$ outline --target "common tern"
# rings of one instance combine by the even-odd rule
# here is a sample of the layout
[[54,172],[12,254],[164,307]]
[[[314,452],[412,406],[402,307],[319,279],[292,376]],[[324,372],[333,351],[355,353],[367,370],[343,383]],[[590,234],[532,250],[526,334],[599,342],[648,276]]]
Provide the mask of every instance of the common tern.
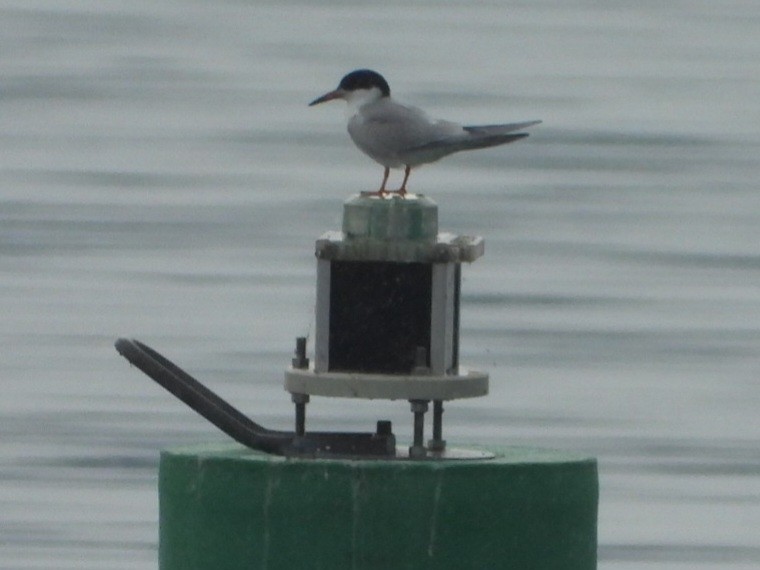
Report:
[[[391,192],[405,197],[407,183],[411,170],[420,165],[436,161],[455,152],[490,147],[513,142],[529,135],[514,132],[541,123],[539,120],[493,125],[465,126],[454,122],[432,118],[419,108],[402,104],[392,99],[387,81],[377,72],[367,69],[360,69],[351,72],[343,77],[337,88],[313,100],[310,106],[338,99],[344,99],[348,105],[348,133],[358,148],[385,168],[381,188],[368,194],[382,197]],[[404,168],[403,182],[398,190],[390,191],[385,188],[391,168]]]

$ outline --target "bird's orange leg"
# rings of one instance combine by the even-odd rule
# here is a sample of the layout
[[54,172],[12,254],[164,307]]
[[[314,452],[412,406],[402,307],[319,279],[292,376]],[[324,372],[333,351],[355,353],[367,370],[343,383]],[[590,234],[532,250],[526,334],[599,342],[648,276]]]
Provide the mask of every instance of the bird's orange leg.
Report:
[[411,169],[410,165],[405,167],[405,172],[402,184],[400,188],[396,191],[394,191],[404,198],[407,192],[406,187],[407,181],[410,175]]
[[384,172],[384,174],[381,186],[379,190],[378,189],[378,194],[382,196],[386,191],[385,187],[388,179],[389,177],[390,169],[389,167],[385,167]]

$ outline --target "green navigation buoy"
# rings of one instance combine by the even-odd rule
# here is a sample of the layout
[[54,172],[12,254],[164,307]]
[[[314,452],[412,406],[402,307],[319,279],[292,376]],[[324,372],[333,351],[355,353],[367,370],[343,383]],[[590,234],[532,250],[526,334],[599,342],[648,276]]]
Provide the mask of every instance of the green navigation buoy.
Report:
[[[159,482],[160,523],[159,570],[455,570],[591,570],[596,569],[598,481],[595,459],[557,451],[517,447],[465,448],[443,438],[443,404],[488,394],[489,374],[465,368],[459,361],[461,266],[484,255],[483,238],[439,233],[437,205],[423,195],[356,196],[345,202],[342,231],[327,232],[316,241],[317,275],[316,323],[312,354],[308,354],[306,337],[297,338],[295,358],[285,372],[284,387],[295,405],[295,428],[292,432],[267,429],[250,419],[165,357],[137,340],[119,339],[115,347],[130,362],[239,443],[168,450],[161,454]],[[408,401],[413,417],[410,444],[399,445],[390,421],[380,419],[372,432],[317,432],[307,429],[306,406],[315,396]],[[425,440],[425,418],[432,405],[432,438]]]
[[596,568],[597,477],[595,460],[570,454],[536,449],[512,448],[496,449],[494,459],[470,461],[292,460],[256,452],[234,445],[188,447],[162,453],[160,468],[160,570],[403,570],[481,570],[485,569],[590,570]]

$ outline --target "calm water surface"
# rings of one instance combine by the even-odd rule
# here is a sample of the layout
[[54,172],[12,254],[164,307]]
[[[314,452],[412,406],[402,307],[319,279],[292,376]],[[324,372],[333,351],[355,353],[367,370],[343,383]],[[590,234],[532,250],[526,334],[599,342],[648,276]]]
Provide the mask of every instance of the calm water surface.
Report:
[[[263,423],[288,429],[293,411],[280,383],[296,336],[311,332],[315,273],[313,242],[323,231],[339,227],[342,201],[353,192],[377,187],[382,169],[355,151],[344,131],[341,105],[307,108],[305,103],[329,89],[351,68],[373,67],[385,74],[398,97],[467,123],[544,119],[529,139],[513,146],[459,155],[413,174],[410,187],[438,201],[443,230],[486,236],[487,255],[464,271],[462,361],[491,372],[491,397],[449,405],[446,428],[449,441],[545,446],[593,454],[601,463],[600,569],[756,569],[760,563],[760,122],[760,5],[754,0],[654,2],[428,2],[391,4],[256,2],[10,0],[0,1],[0,428],[0,568],[133,569],[157,568],[157,450],[191,442],[224,441],[221,435],[119,358],[111,345],[118,336],[136,337],[154,346]],[[411,420],[404,404],[315,400],[309,409],[314,428],[367,429],[377,417],[389,417],[406,434]]]

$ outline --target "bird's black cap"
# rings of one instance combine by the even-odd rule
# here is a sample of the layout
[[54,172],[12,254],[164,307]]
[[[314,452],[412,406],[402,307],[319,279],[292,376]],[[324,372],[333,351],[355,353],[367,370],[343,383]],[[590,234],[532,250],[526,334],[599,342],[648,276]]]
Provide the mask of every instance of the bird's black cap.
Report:
[[377,72],[367,69],[360,69],[351,72],[343,77],[339,84],[338,88],[347,91],[353,91],[361,89],[370,89],[374,87],[378,88],[381,92],[383,96],[390,96],[390,89],[388,84],[384,78]]

